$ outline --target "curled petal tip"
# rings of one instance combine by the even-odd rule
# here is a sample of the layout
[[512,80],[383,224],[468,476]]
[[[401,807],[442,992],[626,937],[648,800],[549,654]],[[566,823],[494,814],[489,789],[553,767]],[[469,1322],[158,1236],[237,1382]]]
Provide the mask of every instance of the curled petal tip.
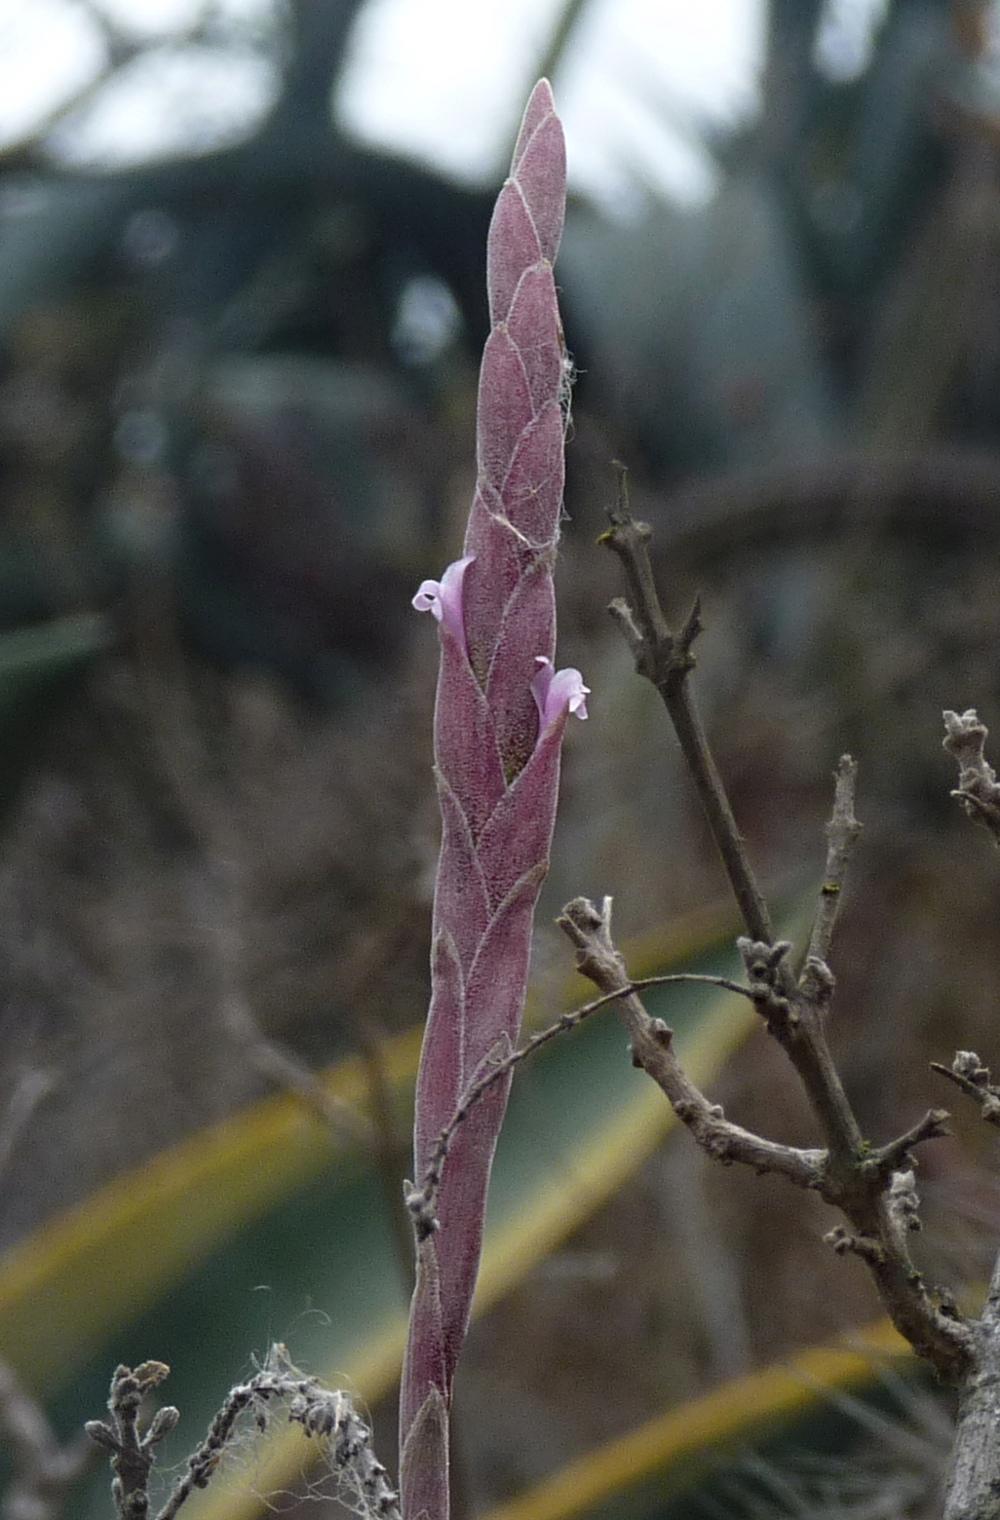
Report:
[[571,667],[556,671],[548,657],[536,656],[536,662],[540,667],[532,684],[532,691],[540,714],[540,732],[544,732],[555,721],[566,713],[576,714],[580,719],[587,719],[586,697],[591,691],[584,683],[580,671]]
[[476,557],[470,554],[448,565],[440,581],[424,580],[412,600],[413,607],[419,611],[430,611],[436,620],[443,623],[454,634],[464,651],[466,647],[462,596],[465,571]]

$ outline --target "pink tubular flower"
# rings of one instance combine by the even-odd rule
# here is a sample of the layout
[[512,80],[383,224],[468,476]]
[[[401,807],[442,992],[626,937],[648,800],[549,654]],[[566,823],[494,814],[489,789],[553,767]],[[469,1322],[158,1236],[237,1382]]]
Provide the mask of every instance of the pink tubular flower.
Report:
[[588,716],[585,697],[590,694],[590,688],[584,685],[581,673],[577,669],[569,667],[556,672],[550,659],[537,655],[536,662],[540,667],[532,683],[532,690],[539,712],[540,732],[543,732],[567,713],[575,714],[584,721]]
[[466,569],[474,561],[475,555],[467,555],[447,566],[440,582],[429,579],[423,581],[412,600],[413,607],[419,611],[431,611],[436,620],[445,624],[455,636],[464,652],[466,647],[462,601],[462,588]]
[[[488,238],[487,277],[492,327],[480,371],[477,432],[477,483],[461,559],[419,589],[413,604],[439,620],[441,657],[435,712],[435,768],[443,826],[432,926],[432,990],[416,1092],[415,1175],[419,1187],[440,1139],[472,1083],[512,1048],[518,1036],[526,989],[534,908],[547,868],[556,807],[562,738],[569,712],[585,718],[587,690],[578,671],[553,669],[556,629],[552,572],[563,496],[566,360],[552,268],[561,235],[565,200],[565,147],[550,87],[542,80],[530,98],[514,151],[511,173],[498,198]],[[437,1198],[435,1228],[419,1231],[417,1273],[400,1401],[402,1520],[448,1520],[448,1421],[454,1371],[465,1334],[478,1270],[490,1170],[509,1089],[509,1078],[488,1089],[453,1135]]]

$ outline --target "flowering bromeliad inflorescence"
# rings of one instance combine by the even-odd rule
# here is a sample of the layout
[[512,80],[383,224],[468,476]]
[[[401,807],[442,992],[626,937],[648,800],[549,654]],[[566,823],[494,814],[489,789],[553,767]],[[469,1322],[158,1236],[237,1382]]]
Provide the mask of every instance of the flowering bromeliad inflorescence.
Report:
[[[577,670],[555,670],[554,559],[562,508],[567,364],[552,268],[562,231],[565,203],[565,147],[549,84],[542,80],[532,93],[490,227],[487,257],[491,331],[483,356],[478,398],[477,483],[462,555],[438,581],[424,581],[413,602],[440,622],[441,660],[435,714],[435,762],[443,829],[434,903],[431,1000],[416,1091],[415,1177],[425,1177],[439,1141],[471,1085],[514,1048],[524,1006],[534,908],[547,867],[556,807],[562,737],[569,712],[586,718],[586,689]],[[479,1262],[490,1169],[507,1099],[510,1078],[496,1082],[455,1132],[435,1202],[434,1228],[418,1229],[418,1269],[401,1397],[401,1481],[403,1520],[448,1520],[448,1411],[455,1368],[467,1326]]]

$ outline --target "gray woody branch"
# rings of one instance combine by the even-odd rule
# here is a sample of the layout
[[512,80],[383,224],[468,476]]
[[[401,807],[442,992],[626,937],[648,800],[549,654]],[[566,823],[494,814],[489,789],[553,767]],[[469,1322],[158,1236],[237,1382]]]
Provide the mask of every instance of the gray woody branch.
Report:
[[[958,1425],[943,1520],[1000,1520],[1000,1258],[998,1254],[981,1318],[970,1326],[975,1338],[973,1365],[961,1389]],[[985,742],[989,733],[973,708],[960,714],[946,710],[944,747],[955,757],[959,768],[958,786],[953,792],[969,815],[988,829],[1000,844],[1000,791],[995,772],[985,758]],[[958,1051],[950,1068],[933,1062],[933,1069],[948,1078],[979,1106],[983,1120],[1000,1126],[1000,1089],[991,1082],[990,1071],[974,1052]]]
[[[373,1448],[370,1428],[358,1415],[348,1394],[326,1388],[314,1377],[304,1376],[289,1360],[284,1347],[278,1343],[271,1348],[266,1365],[246,1381],[231,1388],[198,1447],[188,1459],[155,1520],[173,1520],[194,1491],[207,1488],[244,1415],[263,1433],[268,1429],[271,1408],[282,1405],[289,1421],[300,1424],[306,1435],[326,1444],[330,1465],[340,1482],[340,1496],[362,1520],[399,1520],[398,1496]],[[113,1376],[108,1404],[110,1421],[92,1420],[84,1427],[91,1440],[110,1454],[114,1475],[112,1491],[119,1520],[147,1520],[150,1506],[149,1486],[158,1443],[176,1426],[180,1412],[172,1406],[161,1406],[144,1431],[139,1427],[143,1401],[169,1376],[167,1365],[151,1360],[133,1370],[120,1365]]]
[[946,734],[943,745],[955,758],[959,767],[959,785],[950,794],[958,799],[969,816],[981,823],[991,832],[996,843],[1000,844],[1000,791],[995,772],[986,760],[984,751],[988,730],[979,719],[975,709],[969,709],[961,714],[948,710],[943,713]]
[[[960,1388],[959,1418],[944,1510],[944,1520],[997,1520],[1000,1515],[1000,1258],[998,1254],[981,1318],[969,1324],[974,1340],[973,1362]],[[950,1068],[932,1062],[932,1069],[951,1080],[980,1107],[981,1117],[987,1122],[1000,1126],[1000,1090],[991,1083],[990,1072],[974,1052],[958,1051]]]
[[[759,1173],[776,1172],[799,1186],[814,1191],[846,1216],[850,1229],[840,1227],[826,1238],[838,1251],[856,1254],[867,1263],[885,1308],[902,1334],[949,1382],[960,1379],[970,1363],[974,1343],[969,1329],[950,1309],[936,1306],[909,1256],[907,1237],[918,1226],[911,1151],[918,1143],[944,1134],[945,1113],[934,1109],[903,1135],[877,1149],[860,1140],[853,1155],[843,1159],[843,1135],[823,1149],[799,1149],[764,1139],[727,1120],[721,1107],[710,1102],[687,1077],[673,1049],[672,1033],[662,1021],[651,1017],[630,985],[625,965],[610,936],[610,899],[605,899],[600,909],[582,897],[568,904],[559,922],[577,948],[577,966],[603,994],[620,993],[617,1009],[630,1038],[633,1061],[657,1082],[680,1118],[707,1153],[725,1162],[742,1162]],[[775,1017],[775,1003],[787,1001],[773,987],[779,955],[783,962],[787,945],[771,948],[769,970],[764,946],[747,940],[739,942],[752,986],[770,975],[765,1011]],[[782,1016],[800,1029],[809,1007],[802,992]],[[804,982],[816,971],[808,966]]]
[[[798,1074],[818,1120],[824,1142],[822,1151],[780,1146],[735,1127],[687,1079],[673,1053],[670,1031],[649,1016],[635,992],[621,996],[616,1006],[629,1033],[634,1060],[656,1080],[697,1139],[710,1153],[782,1175],[816,1192],[841,1211],[847,1221],[827,1238],[837,1251],[856,1253],[869,1267],[884,1306],[902,1335],[949,1381],[961,1382],[974,1362],[974,1334],[949,1305],[935,1304],[909,1254],[908,1236],[919,1224],[911,1151],[918,1143],[944,1134],[945,1112],[933,1109],[903,1135],[877,1149],[864,1140],[830,1052],[826,1029],[835,983],[827,961],[847,865],[860,828],[854,815],[856,767],[845,755],[838,768],[824,880],[804,966],[798,977],[789,961],[789,944],[775,941],[771,917],[726,796],[689,685],[694,643],[701,626],[698,602],[678,632],[670,629],[657,595],[647,548],[652,530],[631,518],[622,470],[617,503],[609,512],[610,527],[602,540],[622,561],[629,596],[609,608],[632,649],[637,670],[657,687],[671,719],[749,934],[739,944],[753,1000],[771,1035],[781,1044]],[[603,994],[628,986],[627,971],[611,940],[609,899],[600,910],[583,898],[567,906],[560,922],[577,947],[577,964]]]

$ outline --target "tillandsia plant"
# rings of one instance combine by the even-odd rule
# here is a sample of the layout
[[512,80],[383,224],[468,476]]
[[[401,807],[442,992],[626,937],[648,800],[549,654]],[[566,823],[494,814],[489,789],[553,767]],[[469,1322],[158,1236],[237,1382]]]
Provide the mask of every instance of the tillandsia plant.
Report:
[[520,1027],[527,981],[534,908],[547,868],[555,815],[563,734],[569,712],[586,717],[586,689],[577,670],[554,671],[556,628],[553,569],[563,498],[568,366],[553,274],[565,209],[565,146],[549,83],[542,80],[530,98],[515,147],[511,171],[494,208],[487,253],[491,331],[483,355],[478,394],[477,481],[462,556],[436,581],[424,581],[413,602],[439,620],[441,657],[435,712],[435,766],[443,827],[432,929],[432,993],[417,1083],[414,1164],[418,1184],[407,1195],[417,1236],[417,1274],[401,1393],[400,1472],[403,1517],[445,1520],[448,1514],[448,1419],[454,1373],[468,1323],[478,1269],[492,1161],[509,1091],[509,1070],[488,1088],[451,1136],[446,1172],[440,1171],[439,1142],[474,1085],[509,1057]]
[[[556,671],[553,570],[560,523],[569,372],[552,273],[565,206],[565,149],[549,86],[542,80],[531,96],[488,236],[488,289],[492,325],[480,374],[476,486],[462,556],[413,599],[439,623],[441,655],[435,714],[435,761],[443,827],[433,918],[431,999],[417,1084],[414,1177],[406,1193],[417,1241],[417,1273],[400,1394],[400,1504],[351,1400],[297,1371],[279,1346],[261,1372],[231,1391],[156,1520],[172,1520],[192,1492],[208,1483],[242,1415],[263,1429],[275,1404],[325,1446],[333,1469],[367,1520],[449,1520],[449,1405],[478,1273],[490,1173],[514,1065],[551,1037],[613,1001],[629,1033],[633,1062],[652,1076],[699,1143],[715,1158],[777,1173],[839,1209],[844,1219],[825,1237],[836,1251],[863,1260],[897,1329],[959,1394],[958,1429],[944,1509],[945,1520],[1000,1520],[1000,1259],[980,1318],[965,1317],[948,1291],[932,1286],[913,1262],[908,1241],[920,1225],[914,1151],[947,1133],[945,1111],[932,1108],[907,1131],[879,1145],[865,1139],[833,1058],[827,1032],[836,983],[828,961],[846,871],[861,828],[853,813],[857,766],[845,755],[838,768],[820,901],[803,957],[778,938],[707,742],[689,683],[701,621],[698,602],[677,632],[670,628],[658,598],[648,552],[649,528],[630,517],[623,477],[605,541],[622,560],[630,597],[610,604],[641,672],[662,695],[748,931],[740,941],[744,983],[686,973],[633,981],[611,937],[611,899],[571,901],[560,920],[600,997],[515,1049],[525,998],[534,910],[547,867],[555,816],[562,740],[569,713],[586,717],[586,689],[577,670]],[[823,1142],[806,1148],[778,1143],[735,1124],[695,1086],[680,1063],[669,1027],[648,1013],[638,995],[645,985],[713,981],[749,998],[798,1072]],[[107,1421],[90,1422],[90,1435],[111,1454],[118,1520],[147,1520],[154,1449],[176,1422],[176,1410],[163,1408],[142,1432],[140,1403],[168,1374],[163,1362],[115,1372]],[[1000,784],[984,753],[986,729],[972,710],[946,714],[947,744],[960,764],[958,799],[1000,839]],[[942,1073],[1000,1125],[1000,1088],[976,1053],[962,1050]]]
[[[585,718],[587,690],[577,669],[555,670],[556,626],[553,573],[562,507],[570,374],[552,271],[565,217],[565,141],[547,80],[531,95],[492,220],[487,253],[491,332],[484,351],[479,382],[476,485],[462,557],[419,588],[413,605],[434,614],[440,627],[441,658],[435,710],[435,768],[443,823],[432,929],[432,992],[415,1095],[415,1185],[406,1185],[417,1245],[417,1272],[401,1391],[400,1442],[401,1511],[413,1520],[448,1520],[449,1413],[455,1368],[467,1328],[479,1265],[489,1178],[514,1065],[554,1031],[514,1052],[525,1001],[534,910],[548,864],[556,807],[563,735],[569,713]],[[274,1362],[230,1395],[158,1518],[171,1520],[194,1488],[204,1487],[246,1410],[263,1429],[266,1400],[289,1397],[289,1418],[332,1443],[333,1465],[368,1520],[398,1517],[396,1496],[347,1395],[328,1391],[287,1364],[281,1347]],[[175,1409],[163,1410],[143,1437],[136,1426],[141,1396],[169,1373],[164,1363],[150,1362],[137,1369],[119,1368],[111,1385],[112,1423],[90,1422],[90,1435],[112,1453],[120,1520],[144,1520],[155,1446],[177,1419]]]

